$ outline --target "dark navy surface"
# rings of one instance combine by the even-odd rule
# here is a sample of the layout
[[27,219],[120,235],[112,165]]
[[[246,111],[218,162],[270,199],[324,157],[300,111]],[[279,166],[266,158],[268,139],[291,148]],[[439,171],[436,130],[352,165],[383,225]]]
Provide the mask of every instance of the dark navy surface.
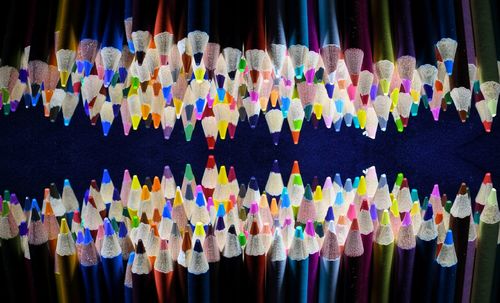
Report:
[[91,126],[80,104],[68,128],[64,126],[60,115],[57,122],[51,123],[43,115],[41,106],[27,109],[21,104],[17,112],[7,116],[0,116],[0,189],[8,188],[20,197],[28,196],[42,198],[44,188],[54,181],[62,191],[63,180],[68,177],[79,199],[92,178],[100,181],[103,169],[107,167],[116,186],[120,186],[124,168],[137,175],[141,181],[147,176],[161,176],[164,165],[170,165],[177,182],[181,182],[185,164],[191,163],[197,182],[201,179],[208,155],[213,153],[218,165],[234,166],[239,182],[247,183],[251,176],[257,177],[262,190],[265,185],[273,160],[278,159],[286,183],[294,160],[298,160],[304,181],[309,182],[317,175],[322,183],[325,177],[340,173],[343,179],[360,175],[365,168],[375,164],[378,174],[386,173],[392,185],[397,172],[402,172],[408,177],[410,187],[418,189],[421,196],[428,195],[436,182],[440,185],[441,192],[454,197],[462,181],[466,182],[475,196],[485,172],[491,172],[495,184],[500,186],[500,126],[497,117],[493,124],[492,134],[485,133],[474,107],[469,122],[462,124],[453,108],[441,113],[441,120],[434,123],[431,113],[421,107],[417,117],[411,117],[408,126],[403,133],[397,133],[392,119],[386,132],[378,132],[375,140],[364,137],[359,129],[343,127],[340,133],[325,128],[322,121],[318,130],[314,130],[311,123],[304,122],[299,144],[294,146],[286,121],[279,146],[273,146],[263,115],[261,115],[257,129],[251,130],[247,121],[239,123],[234,140],[218,140],[215,151],[208,151],[201,124],[197,123],[191,142],[185,142],[181,121],[177,121],[171,140],[164,140],[161,129],[145,129],[142,123],[140,129],[124,136],[119,116],[115,121],[107,138],[103,136],[100,124]]

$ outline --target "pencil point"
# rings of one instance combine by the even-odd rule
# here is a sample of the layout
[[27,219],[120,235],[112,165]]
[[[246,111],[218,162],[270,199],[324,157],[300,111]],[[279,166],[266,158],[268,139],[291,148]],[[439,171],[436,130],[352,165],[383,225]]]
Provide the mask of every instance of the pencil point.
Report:
[[137,254],[141,254],[145,253],[145,249],[142,239],[139,239],[137,244],[135,253]]
[[315,235],[315,231],[313,222],[311,220],[307,220],[305,231],[306,231],[306,234],[312,237],[316,236]]
[[60,233],[62,234],[66,234],[69,233],[69,227],[65,218],[64,217],[61,221],[60,229]]
[[250,235],[253,235],[254,236],[259,234],[259,229],[256,219],[254,219],[251,225],[250,231]]
[[389,225],[390,223],[389,213],[388,210],[384,210],[383,215],[382,213],[381,225]]
[[408,226],[412,224],[411,218],[411,214],[409,212],[405,212],[405,214],[402,222],[402,226]]
[[359,226],[357,218],[354,218],[352,221],[350,229],[352,230],[350,231],[359,231]]
[[295,237],[300,239],[304,239],[303,230],[301,226],[297,226],[295,229]]
[[110,236],[114,235],[114,230],[109,219],[107,218],[105,218],[104,221],[104,231],[106,236]]
[[444,242],[445,245],[452,245],[454,243],[453,240],[453,234],[451,229],[447,231],[446,236]]
[[198,239],[197,238],[193,249],[195,252],[202,253],[203,251],[202,245],[200,240]]

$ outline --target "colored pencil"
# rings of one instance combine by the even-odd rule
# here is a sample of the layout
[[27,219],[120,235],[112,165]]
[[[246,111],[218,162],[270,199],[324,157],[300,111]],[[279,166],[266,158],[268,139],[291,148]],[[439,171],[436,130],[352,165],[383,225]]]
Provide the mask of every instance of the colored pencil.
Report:
[[[242,275],[244,275],[243,258],[242,249],[238,240],[236,233],[235,225],[231,225],[228,230],[228,233],[226,237],[226,241],[221,257],[221,266],[220,270],[221,281],[220,283],[222,287],[227,288],[221,292],[221,302],[232,302],[236,296],[240,294],[244,287],[243,281],[241,279]],[[225,287],[229,285],[232,287]]]
[[151,265],[146,253],[144,245],[142,240],[139,240],[136,248],[135,255],[133,263],[131,270],[132,276],[132,284],[133,302],[141,302],[142,300],[146,300],[149,302],[155,302],[156,298],[154,290],[154,280],[153,275],[151,269]]
[[308,283],[307,298],[308,302],[317,302],[318,293],[318,282],[319,274],[318,270],[320,257],[320,247],[314,227],[312,220],[308,220],[306,224],[304,240],[306,249],[309,255],[308,262],[309,260],[308,273]]
[[26,279],[24,270],[21,269],[24,267],[24,254],[21,245],[21,241],[19,233],[19,228],[16,223],[13,215],[9,208],[8,201],[3,201],[2,213],[0,216],[0,228],[1,232],[0,241],[1,245],[0,249],[2,266],[4,268],[2,276],[6,287],[6,296],[7,300],[15,301],[18,300],[27,300],[26,293],[22,288],[24,285],[23,281]]
[[220,253],[218,244],[217,239],[215,235],[214,227],[209,223],[207,234],[203,244],[203,250],[205,253],[206,257],[209,267],[209,278],[210,282],[209,284],[210,294],[209,298],[211,302],[219,302],[219,299],[222,287],[220,283]]
[[132,303],[133,301],[133,281],[131,268],[132,268],[135,257],[135,252],[131,252],[127,261],[127,264],[125,272],[124,285],[124,302],[128,303]]
[[498,237],[500,217],[496,193],[496,189],[492,189],[489,195],[487,203],[480,217],[476,253],[476,257],[474,267],[474,277],[472,287],[471,301],[475,302],[488,301],[491,299],[492,287],[494,272],[494,264],[496,256],[496,250]]
[[247,277],[247,292],[249,302],[265,302],[265,284],[266,266],[265,268],[266,260],[266,252],[262,240],[262,236],[260,233],[257,221],[254,219],[250,228],[247,243],[245,247],[244,261]]
[[198,238],[195,243],[189,263],[188,270],[187,280],[188,294],[188,302],[210,302],[210,291],[211,293],[210,282],[209,265],[207,259],[203,251],[202,244]]
[[101,282],[101,268],[99,262],[99,256],[95,245],[91,235],[89,229],[85,229],[84,238],[83,242],[79,251],[80,270],[82,275],[82,282],[85,295],[85,302],[103,302],[102,293],[100,288]]
[[162,239],[160,245],[160,249],[157,257],[154,264],[154,272],[156,291],[158,299],[158,302],[166,302],[169,300],[176,300],[176,291],[174,287],[173,279],[174,271],[173,263],[169,247],[168,246],[167,240]]
[[373,281],[371,289],[371,302],[388,302],[390,298],[390,284],[393,265],[394,243],[394,235],[392,229],[389,224],[389,214],[387,210],[384,210],[380,224],[376,232],[373,250]]
[[436,285],[435,283],[436,291],[436,299],[439,302],[454,302],[456,275],[456,270],[457,258],[454,247],[452,231],[450,229],[447,234],[442,248],[436,259],[437,266],[436,275]]
[[453,242],[455,247],[457,258],[457,262],[455,294],[455,301],[462,300],[461,297],[465,282],[465,274],[469,241],[469,228],[472,210],[471,207],[471,202],[467,193],[467,187],[465,183],[462,183],[451,209],[450,224],[449,224],[454,236]]
[[432,263],[433,258],[436,256],[437,240],[438,233],[434,221],[433,209],[432,204],[428,204],[427,208],[425,212],[424,218],[417,235],[415,259],[413,283],[412,298],[416,300],[429,300],[432,296],[432,279],[428,279],[428,273],[433,273],[434,267]]
[[286,262],[287,257],[286,250],[280,228],[279,227],[275,229],[273,240],[268,252],[268,260],[266,274],[266,301],[275,302],[285,302],[286,295],[285,288]]
[[107,218],[104,221],[104,230],[105,234],[103,239],[101,251],[99,253],[101,257],[101,262],[103,270],[104,283],[106,287],[107,299],[120,301],[123,300],[123,281],[124,271],[122,254],[122,250],[117,236],[110,222]]
[[286,281],[287,279],[288,299],[293,300],[297,302],[307,302],[308,288],[308,280],[309,256],[304,240],[304,235],[302,227],[298,226],[295,230],[295,235],[288,252],[287,263],[287,274]]
[[39,213],[36,207],[36,200],[32,207],[31,218],[29,226],[28,241],[33,276],[33,280],[36,281],[35,286],[35,297],[41,302],[51,301],[55,299],[54,281],[51,272],[51,267],[50,256],[48,244],[48,234],[45,227],[41,221]]
[[359,229],[358,219],[354,218],[351,224],[349,232],[346,239],[341,264],[342,262],[341,276],[344,281],[341,296],[342,300],[366,302],[368,301],[368,277],[364,276],[365,269],[363,268],[368,265],[364,263],[364,253],[363,243]]
[[406,302],[410,302],[413,283],[413,273],[416,250],[416,241],[411,222],[411,215],[407,212],[404,217],[401,228],[399,230],[396,245],[394,263],[394,272],[393,283],[395,284],[393,294],[393,298],[396,300],[401,300]]
[[474,268],[474,262],[476,250],[477,236],[476,226],[473,221],[471,216],[470,222],[468,239],[467,256],[465,265],[464,280],[464,285],[463,290],[461,294],[462,302],[469,302],[470,300]]
[[81,302],[80,285],[80,273],[78,267],[78,263],[75,246],[75,243],[69,229],[66,219],[61,219],[61,226],[57,241],[54,272],[55,272],[55,280],[58,302]]

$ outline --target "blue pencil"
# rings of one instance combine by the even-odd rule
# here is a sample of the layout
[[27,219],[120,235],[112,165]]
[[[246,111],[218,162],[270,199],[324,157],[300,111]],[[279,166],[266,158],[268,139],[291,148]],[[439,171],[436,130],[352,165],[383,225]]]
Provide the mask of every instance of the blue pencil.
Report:
[[124,284],[124,302],[127,303],[132,303],[133,301],[133,290],[132,273],[131,269],[135,258],[135,252],[131,252],[129,256],[127,265],[125,273]]
[[101,259],[107,296],[108,300],[119,302],[123,301],[123,278],[124,272],[122,256],[122,251],[115,233],[110,221],[107,217],[104,221],[104,228],[105,234],[102,242],[101,255]]
[[436,302],[443,302],[445,303],[454,301],[455,289],[457,262],[457,257],[453,241],[453,235],[451,230],[448,230],[445,240],[436,261],[436,281],[435,285],[436,289],[436,297],[435,295]]
[[201,302],[210,302],[210,281],[209,266],[200,241],[201,240],[197,239],[194,246],[188,268],[187,280],[188,296],[188,302],[196,303]]
[[84,240],[81,246],[80,253],[79,257],[85,296],[86,302],[90,303],[102,301],[100,286],[100,270],[98,254],[89,229],[85,228]]
[[97,51],[101,38],[101,28],[103,25],[102,16],[104,8],[103,0],[87,0],[85,6],[85,11],[82,30],[81,34],[78,54],[76,63],[78,72],[83,72],[87,78],[90,74]]
[[121,0],[110,0],[102,39],[101,50],[101,56],[104,69],[104,86],[108,87],[110,84],[116,71],[117,71],[123,45],[124,28],[120,21],[124,19],[124,2]]

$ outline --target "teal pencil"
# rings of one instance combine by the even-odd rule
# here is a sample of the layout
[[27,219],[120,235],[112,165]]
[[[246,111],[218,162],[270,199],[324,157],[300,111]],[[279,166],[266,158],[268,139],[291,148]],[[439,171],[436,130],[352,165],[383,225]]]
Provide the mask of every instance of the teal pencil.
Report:
[[307,302],[308,278],[309,255],[304,242],[304,235],[302,227],[298,226],[295,230],[295,235],[288,253],[287,264],[287,278],[288,300],[291,301],[303,303]]

